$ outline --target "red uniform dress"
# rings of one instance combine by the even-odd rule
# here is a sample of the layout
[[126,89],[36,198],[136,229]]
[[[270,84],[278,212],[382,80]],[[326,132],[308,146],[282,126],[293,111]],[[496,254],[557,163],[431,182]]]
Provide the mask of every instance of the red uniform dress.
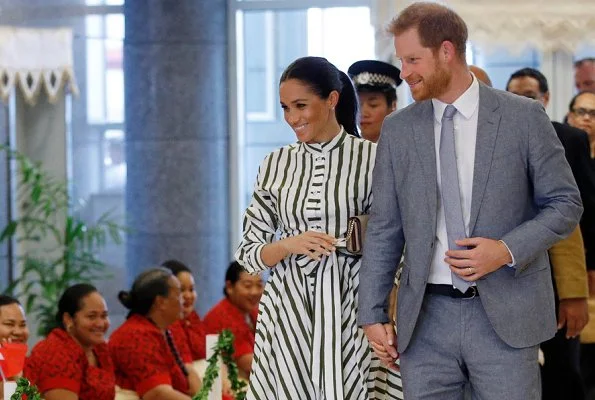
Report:
[[23,375],[36,385],[42,394],[53,389],[63,389],[71,391],[77,394],[80,400],[113,400],[115,396],[115,380],[114,369],[107,344],[101,344],[94,347],[93,351],[97,361],[97,366],[90,365],[82,347],[63,329],[57,328],[50,333],[47,338],[38,343],[33,349],[25,364]]
[[[112,334],[109,341],[109,348],[115,367],[116,383],[120,388],[134,391],[141,397],[148,391],[162,384],[170,385],[176,390],[186,394],[188,390],[188,381],[181,368],[177,363],[162,331],[144,316],[132,315],[117,329]],[[184,363],[190,363],[190,356],[187,349],[178,349]]]
[[256,308],[249,316],[247,320],[243,312],[229,301],[226,297],[208,312],[204,319],[205,330],[209,334],[218,333],[225,329],[229,329],[235,337],[234,346],[235,351],[234,356],[235,359],[247,354],[251,354],[254,352],[255,336],[255,329],[258,311]]
[[184,342],[188,345],[192,360],[200,360],[206,358],[206,334],[204,325],[197,313],[194,311],[183,319],[176,322],[169,327],[176,341],[176,344]]

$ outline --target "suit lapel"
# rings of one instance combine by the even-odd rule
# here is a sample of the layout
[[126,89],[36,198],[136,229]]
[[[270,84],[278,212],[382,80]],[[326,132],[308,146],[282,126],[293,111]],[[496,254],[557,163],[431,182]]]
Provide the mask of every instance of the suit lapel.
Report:
[[497,98],[492,94],[490,89],[480,83],[479,102],[479,108],[477,133],[474,168],[469,230],[469,235],[472,236],[479,212],[485,191],[490,171],[501,115],[498,111],[499,105]]
[[431,101],[425,101],[421,106],[415,123],[413,125],[416,148],[420,158],[425,179],[425,184],[427,195],[429,211],[434,221],[433,226],[435,225],[437,210],[437,172],[435,148],[434,127],[434,120],[433,107]]

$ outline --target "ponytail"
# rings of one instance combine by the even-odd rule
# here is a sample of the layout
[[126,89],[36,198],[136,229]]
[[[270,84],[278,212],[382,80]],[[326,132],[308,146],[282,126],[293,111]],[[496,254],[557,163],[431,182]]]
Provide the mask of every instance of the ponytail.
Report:
[[359,105],[356,92],[351,79],[343,71],[339,71],[342,86],[335,112],[336,118],[339,124],[343,126],[346,132],[354,136],[360,137],[358,127],[359,109]]

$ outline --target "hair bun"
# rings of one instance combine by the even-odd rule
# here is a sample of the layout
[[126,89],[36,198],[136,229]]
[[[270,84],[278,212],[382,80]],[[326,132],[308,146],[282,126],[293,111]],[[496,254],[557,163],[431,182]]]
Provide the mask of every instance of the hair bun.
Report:
[[130,292],[124,291],[120,291],[118,294],[118,298],[122,305],[124,305],[127,309],[131,309],[132,307],[132,301]]

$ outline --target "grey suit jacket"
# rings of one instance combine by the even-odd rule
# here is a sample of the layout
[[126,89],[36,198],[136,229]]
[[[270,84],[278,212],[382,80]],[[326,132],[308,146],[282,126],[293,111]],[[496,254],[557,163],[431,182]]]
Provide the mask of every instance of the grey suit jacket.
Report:
[[[478,123],[469,232],[471,237],[501,239],[508,245],[516,262],[515,267],[505,266],[479,280],[477,284],[481,300],[490,321],[500,338],[510,346],[520,348],[535,345],[552,337],[556,329],[553,291],[547,249],[566,236],[576,227],[582,212],[580,196],[560,143],[548,117],[538,102],[480,85]],[[364,245],[363,262],[360,273],[358,323],[362,325],[387,322],[387,298],[406,242],[407,246],[398,298],[397,323],[399,352],[406,349],[414,330],[424,296],[436,234],[438,190],[434,137],[433,107],[431,101],[422,101],[392,114],[384,122],[378,147],[373,182],[373,202]]]

